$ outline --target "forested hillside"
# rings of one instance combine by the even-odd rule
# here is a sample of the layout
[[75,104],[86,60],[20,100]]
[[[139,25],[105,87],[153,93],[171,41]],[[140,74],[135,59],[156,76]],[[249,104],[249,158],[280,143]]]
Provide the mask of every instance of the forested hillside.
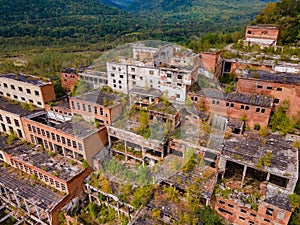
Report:
[[[130,4],[133,0],[31,0],[8,1],[0,0],[1,7],[0,12],[1,17],[0,24],[0,46],[2,50],[1,54],[7,54],[11,52],[28,51],[40,51],[47,47],[76,51],[81,50],[103,50],[118,44],[144,39],[158,39],[182,43],[188,43],[193,37],[202,35],[207,32],[222,31],[231,31],[239,29],[244,25],[250,22],[266,3],[258,0],[224,1],[220,0],[211,1],[207,0],[200,1],[192,0],[136,1]],[[126,10],[117,9],[127,7]]]
[[281,40],[282,44],[286,44],[295,43],[298,37],[300,39],[299,31],[300,33],[300,0],[283,0],[277,3],[268,3],[264,10],[261,11],[253,22],[253,24],[273,24],[279,26],[281,29]]
[[110,42],[124,34],[134,32],[142,28],[147,28],[146,24],[136,18],[121,10],[110,6],[98,0],[28,0],[10,1],[0,0],[0,13],[1,17],[0,24],[0,41],[5,51],[17,50],[26,46],[35,46],[39,47],[46,46],[68,46],[71,50],[73,46],[83,48],[99,41],[106,42]]
[[142,17],[154,17],[157,23],[168,24],[169,27],[180,30],[180,29],[187,28],[192,34],[201,33],[223,30],[231,31],[250,22],[257,14],[260,10],[264,8],[268,1],[266,0],[204,0],[201,1],[197,0],[188,0],[184,1],[180,0],[155,0],[149,1],[139,0],[135,0],[134,4],[132,4],[128,10],[133,13],[137,14]]

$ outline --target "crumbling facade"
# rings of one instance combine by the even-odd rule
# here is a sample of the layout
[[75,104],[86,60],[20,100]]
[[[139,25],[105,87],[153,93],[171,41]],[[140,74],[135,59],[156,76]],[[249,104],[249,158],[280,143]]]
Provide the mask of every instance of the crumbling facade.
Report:
[[300,88],[299,83],[300,79],[299,76],[293,74],[279,73],[275,73],[260,71],[244,71],[240,73],[238,78],[237,87],[238,92],[251,93],[256,93],[262,95],[271,96],[275,99],[273,102],[276,110],[278,105],[283,104],[285,100],[289,102],[289,107],[287,111],[288,116],[292,116],[297,115],[300,110],[300,105],[298,104],[300,100]]
[[79,77],[79,76],[76,71],[76,70],[72,68],[67,68],[69,69],[66,69],[60,74],[61,82],[63,88],[72,92],[74,87],[78,81]]
[[220,78],[222,74],[223,64],[222,51],[216,51],[212,52],[204,52],[200,53],[200,68],[210,72],[213,76],[214,78],[218,79]]
[[136,58],[124,60],[120,60],[120,62],[107,62],[108,85],[115,91],[116,91],[128,94],[131,89],[136,88],[150,88],[157,89],[166,94],[166,96],[173,100],[184,102],[186,98],[186,92],[189,86],[195,82],[198,78],[199,56],[187,51],[188,52],[183,52],[171,45],[161,46],[154,56],[154,61],[146,61],[137,60]]
[[[34,152],[29,145],[18,143],[9,146],[4,144],[5,139],[1,136],[1,143],[0,160],[9,165],[1,168],[0,191],[0,199],[10,205],[23,210],[26,215],[32,220],[41,224],[54,225],[59,224],[58,215],[63,208],[72,206],[77,200],[76,199],[83,193],[83,181],[91,172],[91,168],[83,169],[80,163],[71,166],[70,161],[60,156],[50,156],[42,152],[37,145]],[[51,188],[59,191],[57,194]]]
[[101,88],[107,85],[108,84],[108,80],[107,75],[106,73],[97,71],[92,69],[88,69],[84,71],[78,73],[79,77],[79,79],[84,81],[91,85],[94,89],[99,88]]
[[248,42],[250,42],[250,44],[257,44],[263,47],[268,46],[266,47],[276,46],[279,39],[279,36],[280,32],[279,28],[274,26],[260,25],[257,25],[253,26],[247,26],[246,29],[245,41]]
[[271,114],[273,103],[273,99],[269,97],[263,95],[251,94],[247,94],[234,92],[230,93],[225,93],[217,89],[203,89],[200,91],[190,91],[188,94],[194,103],[202,110],[226,117],[243,120],[249,127],[254,128],[255,124],[258,124],[262,127],[267,127],[269,119]]
[[6,97],[10,98],[17,101],[22,102],[32,103],[34,105],[38,107],[44,108],[46,103],[55,100],[56,98],[53,85],[49,80],[42,80],[41,78],[22,74],[8,74],[0,76],[0,89],[1,87],[0,95]]
[[222,180],[215,192],[217,197],[213,207],[221,215],[234,224],[287,224],[291,215],[291,209],[288,198],[288,195],[293,193],[298,177],[298,150],[293,146],[293,142],[285,139],[282,135],[269,134],[263,139],[257,134],[250,133],[245,137],[238,136],[233,136],[224,141],[221,151],[221,155],[219,163],[219,170],[222,175]]

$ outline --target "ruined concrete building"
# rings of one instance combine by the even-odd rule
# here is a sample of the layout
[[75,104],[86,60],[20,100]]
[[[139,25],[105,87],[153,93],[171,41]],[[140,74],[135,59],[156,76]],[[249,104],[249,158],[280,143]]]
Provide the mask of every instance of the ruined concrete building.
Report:
[[53,85],[48,79],[42,79],[38,77],[31,76],[22,74],[6,74],[0,76],[0,85],[1,89],[0,94],[2,96],[7,97],[20,102],[24,102],[31,103],[38,107],[44,108],[46,103],[55,100],[56,98]]
[[246,32],[245,39],[246,43],[255,44],[257,44],[261,46],[262,47],[267,47],[276,46],[279,39],[279,37],[280,31],[278,27],[265,25],[255,25],[253,26],[247,26],[246,28]]
[[10,134],[15,134],[21,139],[25,138],[25,132],[22,124],[21,117],[26,116],[30,114],[32,114],[41,110],[36,107],[32,107],[31,110],[21,106],[20,102],[15,101],[2,97],[0,97],[1,104],[0,105],[0,132]]
[[[189,86],[197,80],[199,60],[199,56],[189,51],[183,51],[171,45],[167,45],[160,48],[154,53],[150,53],[145,50],[141,49],[139,51],[134,47],[134,58],[131,60],[120,60],[120,62],[107,62],[108,85],[115,91],[122,92],[128,94],[130,90],[136,87],[139,88],[150,88],[157,89],[165,93],[170,98],[181,102],[185,102],[187,86]],[[141,55],[144,61],[147,54],[151,61],[144,62],[136,55]]]
[[256,133],[249,132],[243,137],[234,135],[225,140],[221,150],[219,165],[219,171],[222,176],[216,190],[216,201],[213,207],[221,215],[234,224],[287,224],[291,215],[291,207],[288,199],[288,195],[293,193],[298,179],[298,168],[299,164],[298,157],[298,151],[293,145],[293,141],[286,140],[283,136],[276,134],[270,134],[266,136],[260,136]]

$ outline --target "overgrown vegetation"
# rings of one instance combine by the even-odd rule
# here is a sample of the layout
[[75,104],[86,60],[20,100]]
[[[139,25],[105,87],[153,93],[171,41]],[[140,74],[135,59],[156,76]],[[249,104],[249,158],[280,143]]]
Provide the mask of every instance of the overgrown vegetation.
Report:
[[280,105],[278,109],[273,115],[270,120],[269,126],[272,130],[274,132],[278,131],[279,132],[284,135],[285,135],[288,133],[292,132],[294,126],[291,120],[286,114],[286,112],[289,106],[289,104],[286,100],[282,105]]

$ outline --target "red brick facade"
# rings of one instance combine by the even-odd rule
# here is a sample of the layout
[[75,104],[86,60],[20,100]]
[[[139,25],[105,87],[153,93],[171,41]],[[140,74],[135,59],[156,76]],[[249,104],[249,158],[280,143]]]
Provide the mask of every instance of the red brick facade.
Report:
[[300,111],[300,87],[299,85],[284,83],[277,83],[268,81],[264,81],[257,79],[252,79],[240,77],[238,80],[237,84],[237,88],[238,92],[253,93],[261,94],[264,95],[273,96],[274,98],[274,105],[277,106],[287,100],[290,102],[289,107],[288,111],[287,109],[287,114],[290,116],[296,116]]
[[70,107],[73,115],[76,114],[82,115],[84,117],[88,117],[97,119],[102,124],[107,125],[111,125],[114,120],[121,114],[122,107],[120,103],[109,106],[100,105],[96,103],[88,101],[84,101],[76,98],[70,98]]
[[209,71],[213,73],[216,78],[218,78],[221,76],[222,70],[222,60],[221,51],[216,51],[218,52],[204,52],[200,53],[200,66],[204,69]]
[[247,40],[247,38],[264,39],[268,39],[276,41],[278,41],[279,37],[280,30],[276,27],[266,26],[247,26],[246,29],[246,34],[245,36]]
[[73,72],[62,72],[60,76],[61,78],[62,87],[65,89],[69,89],[72,93],[74,87],[77,82],[79,78],[79,75],[77,73]]
[[256,106],[249,104],[241,103],[218,99],[213,99],[206,96],[201,95],[190,92],[189,91],[188,95],[198,107],[201,107],[203,111],[211,112],[215,114],[236,119],[245,119],[247,125],[248,125],[253,129],[255,124],[259,124],[262,127],[267,127],[271,112],[271,107]]
[[246,225],[253,224],[268,225],[272,224],[273,225],[281,224],[279,225],[287,225],[290,218],[292,212],[282,209],[270,204],[263,202],[258,205],[258,210],[256,211],[239,205],[233,201],[229,199],[225,199],[220,197],[216,197],[216,201],[213,207],[220,215],[228,220],[233,224]]

